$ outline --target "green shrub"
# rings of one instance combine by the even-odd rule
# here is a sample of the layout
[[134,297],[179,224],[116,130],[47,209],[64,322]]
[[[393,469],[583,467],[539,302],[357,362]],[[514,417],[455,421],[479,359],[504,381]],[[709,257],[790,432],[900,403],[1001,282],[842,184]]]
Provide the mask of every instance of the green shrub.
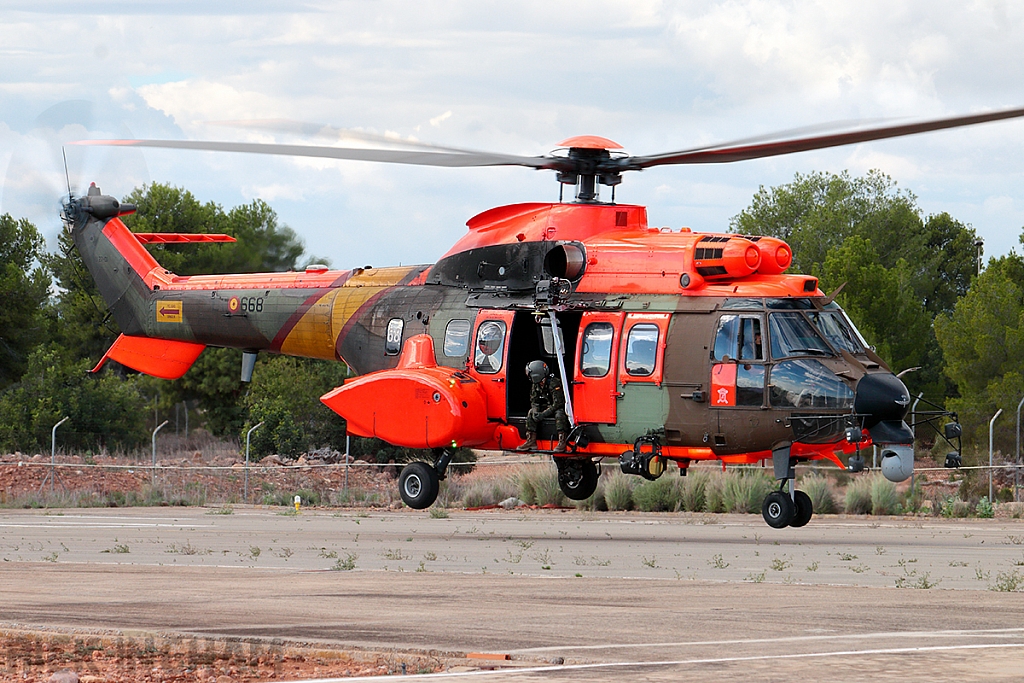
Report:
[[712,513],[718,513],[726,511],[724,496],[724,488],[725,478],[723,474],[717,472],[710,477],[705,488],[705,511]]
[[558,484],[556,468],[552,465],[544,468],[534,468],[531,485],[534,495],[536,504],[540,506],[548,505],[565,506],[567,499]]
[[871,482],[871,514],[876,515],[890,515],[900,513],[900,497],[897,491],[895,484],[882,476],[875,475]]
[[664,475],[653,481],[644,481],[633,489],[633,501],[638,510],[650,512],[673,511],[678,510],[680,501],[678,479]]
[[969,503],[963,500],[958,496],[950,496],[945,498],[941,506],[941,513],[943,517],[950,518],[964,518],[969,516],[971,511],[971,507]]
[[527,465],[519,468],[514,475],[518,498],[528,505],[537,504],[537,493],[536,491],[540,468],[531,465]]
[[980,518],[994,518],[994,508],[987,496],[983,496],[979,501],[975,509],[976,515]]
[[835,514],[838,508],[833,490],[829,480],[825,477],[816,474],[804,477],[800,484],[800,488],[811,498],[813,510],[817,514]]
[[760,511],[764,498],[771,489],[772,484],[767,475],[758,470],[747,469],[728,472],[724,478],[723,495],[723,503],[727,512],[747,514]]
[[848,514],[867,514],[871,512],[872,506],[872,497],[871,493],[872,485],[871,479],[865,476],[855,478],[848,486],[845,495],[845,512]]
[[633,480],[632,476],[615,473],[610,476],[605,486],[605,499],[608,510],[628,510],[633,508]]
[[690,512],[698,512],[705,510],[706,496],[706,488],[711,477],[710,473],[704,470],[696,470],[690,469],[687,475],[683,480],[680,497],[681,501],[681,509]]

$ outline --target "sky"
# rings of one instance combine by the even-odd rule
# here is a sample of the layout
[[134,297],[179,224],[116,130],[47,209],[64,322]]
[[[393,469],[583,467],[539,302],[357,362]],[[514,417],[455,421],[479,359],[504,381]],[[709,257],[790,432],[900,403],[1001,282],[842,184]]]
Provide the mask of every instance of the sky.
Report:
[[[223,124],[227,121],[280,119],[524,156],[546,154],[569,136],[588,134],[611,138],[633,154],[652,154],[830,122],[925,119],[1024,106],[1024,3],[972,0],[776,2],[745,0],[586,2],[541,1],[291,2],[204,0],[65,1],[7,0],[0,4],[0,211],[32,219],[54,246],[60,197],[67,192],[60,145],[81,138],[122,137],[332,144],[328,138]],[[168,182],[227,208],[263,198],[303,240],[308,254],[342,268],[434,262],[465,232],[468,218],[496,205],[558,199],[554,173],[520,168],[452,169],[176,150],[68,148],[66,152],[72,191],[80,192],[92,182],[119,198],[144,182]],[[924,215],[947,211],[984,237],[986,256],[999,256],[1018,246],[1024,219],[1024,120],[731,164],[660,167],[626,175],[616,201],[647,205],[651,225],[725,232],[731,218],[748,206],[757,189],[789,183],[797,173],[881,170],[916,197]]]

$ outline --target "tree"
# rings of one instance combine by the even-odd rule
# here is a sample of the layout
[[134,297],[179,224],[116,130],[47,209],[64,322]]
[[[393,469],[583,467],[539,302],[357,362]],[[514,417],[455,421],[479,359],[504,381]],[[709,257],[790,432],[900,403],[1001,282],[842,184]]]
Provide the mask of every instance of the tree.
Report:
[[25,219],[16,220],[7,213],[0,217],[0,390],[18,380],[26,370],[29,352],[43,340],[44,332],[42,322],[41,310],[48,297],[50,278],[39,262],[43,247],[43,239],[34,225]]
[[73,360],[56,344],[43,344],[30,355],[27,370],[20,383],[0,394],[0,450],[44,448],[49,442],[52,426],[65,416],[72,418],[66,428],[62,428],[61,443],[77,448],[136,447],[145,441],[147,434],[145,423],[146,412],[138,407],[145,402],[134,380],[121,378],[107,369],[96,375],[88,374],[90,363],[86,360]]
[[[960,412],[962,421],[976,428],[966,436],[977,443],[987,439],[987,422],[999,407],[1012,413],[1024,392],[1024,258],[1012,252],[1008,256],[991,260],[985,271],[976,278],[969,292],[957,302],[951,314],[940,314],[935,321],[935,332],[946,362],[945,373],[956,383],[960,396],[949,401],[949,407]],[[1012,428],[1007,436],[1006,421],[1000,431],[1004,447],[1012,443]]]
[[826,173],[797,174],[792,183],[774,188],[759,188],[749,207],[732,219],[730,229],[741,234],[768,235],[787,240],[794,252],[793,271],[817,274],[826,292],[848,282],[839,299],[868,340],[896,371],[920,365],[921,370],[905,377],[909,388],[938,398],[951,392],[942,372],[942,353],[929,323],[936,314],[951,312],[956,300],[966,292],[975,273],[974,230],[943,212],[923,219],[914,194],[898,188],[894,180],[879,171],[869,171],[865,177]]
[[345,364],[328,361],[275,356],[259,360],[254,370],[252,386],[241,402],[248,415],[247,427],[263,421],[264,425],[251,436],[252,452],[258,457],[273,453],[294,457],[304,452],[324,446],[343,451],[345,444],[345,423],[340,417],[319,401],[320,396],[342,384],[347,374]]

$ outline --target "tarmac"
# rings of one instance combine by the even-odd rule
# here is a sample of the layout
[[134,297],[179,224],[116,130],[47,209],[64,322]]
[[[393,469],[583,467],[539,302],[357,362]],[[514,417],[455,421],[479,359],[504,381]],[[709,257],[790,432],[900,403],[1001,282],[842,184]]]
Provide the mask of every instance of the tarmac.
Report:
[[[820,517],[802,529],[772,530],[755,515],[646,514],[532,510],[457,512],[306,511],[283,515],[279,509],[239,508],[164,508],[1,512],[0,517],[0,627],[233,639],[251,643],[303,643],[345,650],[433,656],[462,665],[431,678],[471,677],[475,680],[611,681],[892,680],[1019,681],[1024,668],[1024,520]],[[480,660],[463,659],[472,652],[509,656],[496,670],[479,670]]]

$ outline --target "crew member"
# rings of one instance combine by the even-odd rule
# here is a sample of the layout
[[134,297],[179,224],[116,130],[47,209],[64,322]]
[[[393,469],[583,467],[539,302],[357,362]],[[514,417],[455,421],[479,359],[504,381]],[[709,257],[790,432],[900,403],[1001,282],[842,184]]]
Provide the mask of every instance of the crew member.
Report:
[[536,360],[527,364],[526,373],[532,382],[530,398],[531,406],[526,419],[527,439],[516,451],[531,451],[537,449],[537,432],[540,421],[546,418],[554,417],[559,440],[553,451],[560,453],[566,451],[568,434],[570,426],[566,412],[564,391],[560,379],[551,373],[544,361]]

